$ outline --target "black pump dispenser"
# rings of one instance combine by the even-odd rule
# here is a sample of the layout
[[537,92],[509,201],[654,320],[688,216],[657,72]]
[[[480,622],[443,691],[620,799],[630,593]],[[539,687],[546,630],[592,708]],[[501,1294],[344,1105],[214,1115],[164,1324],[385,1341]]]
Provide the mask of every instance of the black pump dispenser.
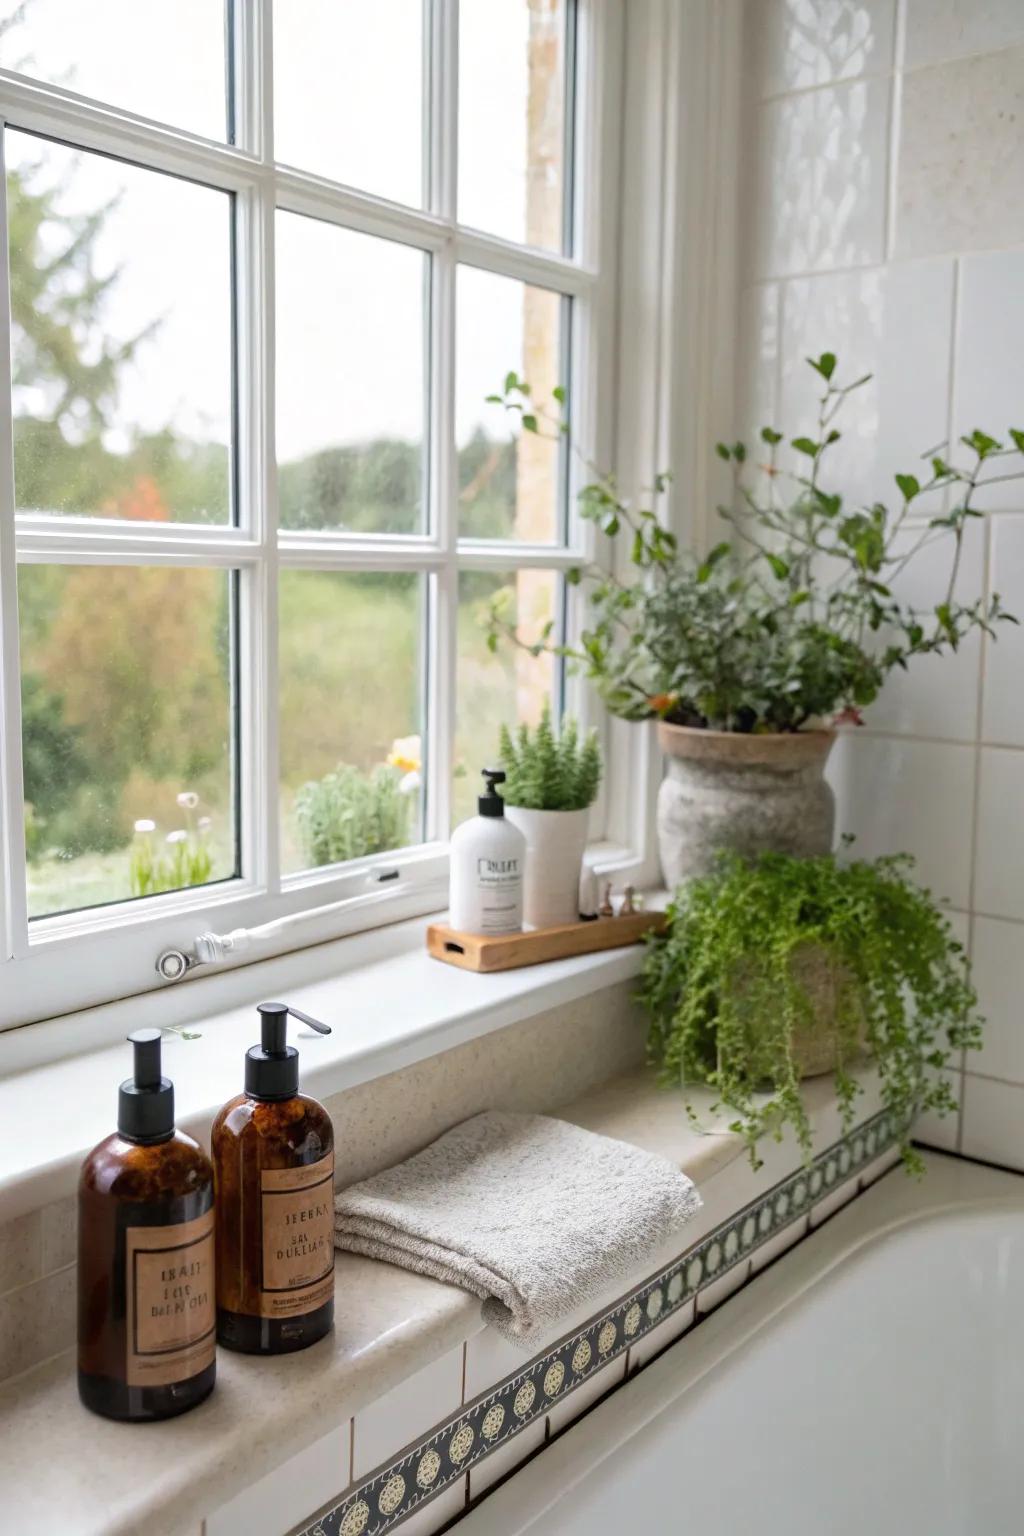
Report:
[[140,1144],[152,1144],[169,1139],[174,1132],[174,1092],[172,1082],[161,1075],[161,1030],[153,1028],[135,1031],[127,1037],[134,1049],[134,1076],[119,1085],[118,1131],[121,1136]]
[[249,1096],[268,1102],[281,1101],[294,1097],[298,1092],[298,1050],[287,1044],[287,1021],[289,1014],[322,1034],[331,1034],[331,1029],[295,1007],[281,1003],[270,1002],[256,1005],[261,1021],[261,1043],[247,1050],[245,1066],[245,1091]]
[[503,797],[496,791],[496,785],[504,783],[506,779],[506,773],[499,769],[483,769],[482,774],[486,787],[485,793],[478,797],[478,815],[489,817],[503,817],[505,813],[505,807]]

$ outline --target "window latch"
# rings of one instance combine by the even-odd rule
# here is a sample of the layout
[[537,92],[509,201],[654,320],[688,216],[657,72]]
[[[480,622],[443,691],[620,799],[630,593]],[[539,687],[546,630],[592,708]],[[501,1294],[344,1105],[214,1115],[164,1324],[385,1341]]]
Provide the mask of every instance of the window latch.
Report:
[[238,928],[222,934],[206,930],[196,936],[190,949],[170,947],[158,955],[155,968],[162,979],[169,982],[179,981],[198,968],[221,964],[273,940],[304,923],[320,920],[334,913],[364,909],[380,903],[390,903],[396,896],[414,889],[411,881],[401,881],[399,869],[374,870],[367,879],[372,885],[385,887],[289,915],[251,928]]

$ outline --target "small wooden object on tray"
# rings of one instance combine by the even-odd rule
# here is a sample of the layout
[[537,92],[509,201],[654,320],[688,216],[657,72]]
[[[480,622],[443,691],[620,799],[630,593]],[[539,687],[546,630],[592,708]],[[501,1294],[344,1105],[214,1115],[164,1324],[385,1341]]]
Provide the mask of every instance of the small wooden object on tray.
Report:
[[638,942],[647,931],[659,931],[665,924],[664,912],[642,911],[626,915],[602,918],[504,935],[483,935],[460,932],[438,923],[427,927],[427,947],[431,955],[450,964],[481,973],[491,973],[624,946]]

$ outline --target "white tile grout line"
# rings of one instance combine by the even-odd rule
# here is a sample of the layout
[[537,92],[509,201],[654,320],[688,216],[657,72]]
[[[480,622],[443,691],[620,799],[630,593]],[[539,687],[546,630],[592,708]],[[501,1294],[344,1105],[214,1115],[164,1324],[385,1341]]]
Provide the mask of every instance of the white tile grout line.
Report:
[[[968,896],[968,961],[973,964],[975,943],[978,842],[980,815],[984,695],[988,651],[987,636],[982,633],[978,660],[974,728],[973,771],[970,828]],[[947,429],[950,452],[954,439],[957,404],[957,389],[962,311],[962,268],[959,256],[954,265],[953,325],[951,342]],[[967,1068],[967,1048],[963,1047],[960,1054],[960,1080],[955,1147],[962,1154],[965,1128],[964,1106]],[[983,554],[982,587],[983,601],[987,603],[991,586],[992,521],[986,516],[983,526]]]
[[827,279],[866,274],[883,274],[891,268],[903,268],[945,261],[954,262],[965,254],[974,259],[995,255],[1024,253],[1024,240],[971,249],[967,254],[954,250],[941,250],[874,261],[743,277],[741,288],[746,289],[762,287],[774,283],[820,278]]

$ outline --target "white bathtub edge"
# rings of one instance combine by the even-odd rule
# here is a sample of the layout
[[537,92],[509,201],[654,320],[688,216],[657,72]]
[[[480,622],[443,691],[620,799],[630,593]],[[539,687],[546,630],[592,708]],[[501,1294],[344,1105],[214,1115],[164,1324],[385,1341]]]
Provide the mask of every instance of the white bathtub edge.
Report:
[[[973,1213],[1024,1205],[1024,1176],[928,1151],[923,1153],[928,1172],[921,1181],[902,1175],[898,1165],[750,1282],[629,1382],[630,1413],[624,1416],[617,1393],[563,1434],[529,1465],[528,1474],[514,1477],[469,1512],[458,1528],[469,1536],[506,1536],[530,1530],[571,1488],[638,1434],[679,1396],[742,1347],[799,1298],[857,1252],[900,1229],[924,1223],[966,1207]],[[587,1434],[586,1461],[578,1455],[580,1432]]]

